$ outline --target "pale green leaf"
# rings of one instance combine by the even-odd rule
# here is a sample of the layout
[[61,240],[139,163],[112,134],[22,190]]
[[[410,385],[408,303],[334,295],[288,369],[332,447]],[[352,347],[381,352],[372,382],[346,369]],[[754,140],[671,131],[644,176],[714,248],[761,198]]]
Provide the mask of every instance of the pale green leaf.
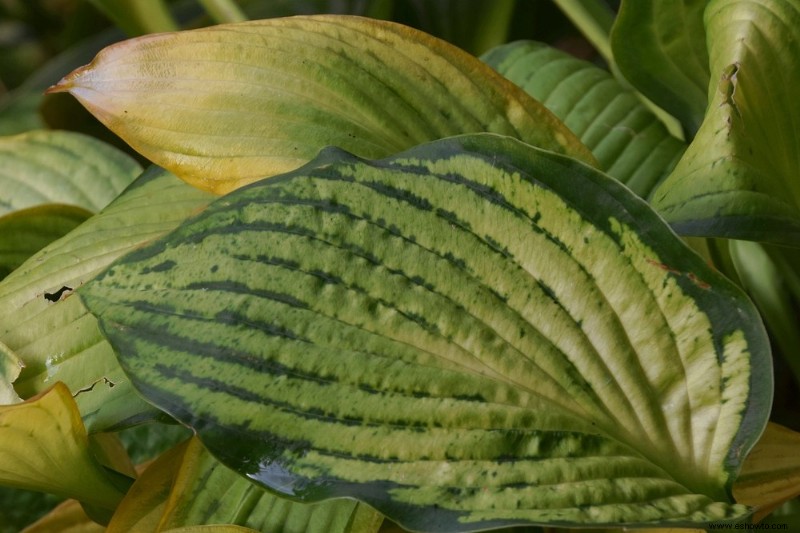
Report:
[[369,163],[332,147],[303,169],[232,192],[163,239],[130,254],[80,290],[140,394],[192,428],[222,462],[277,491],[307,501],[347,496],[362,500],[411,530],[460,531],[523,524],[569,524],[684,525],[747,517],[749,509],[731,503],[729,491],[743,459],[764,428],[771,404],[772,376],[768,342],[756,310],[743,293],[688,249],[647,205],[617,181],[574,160],[501,136],[483,134],[438,141],[384,160]]
[[544,44],[530,41],[518,41],[495,48],[483,56],[483,60],[547,107],[567,125],[593,153],[602,170],[624,183],[639,195],[646,198],[657,184],[668,175],[682,154],[685,148],[682,142],[672,137],[656,116],[651,113],[632,91],[625,89],[607,71]]
[[706,34],[703,22],[703,12],[709,0],[623,0],[611,33],[611,46],[617,66],[626,79],[649,99],[680,120],[690,137],[697,131],[704,117],[707,101],[706,97],[709,78],[708,54],[706,47]]
[[65,382],[75,395],[86,423],[92,432],[126,420],[132,421],[142,413],[152,413],[152,409],[138,398],[120,369],[113,352],[98,330],[94,317],[87,312],[78,298],[72,298],[72,291],[90,279],[114,260],[129,251],[161,235],[206,205],[212,196],[189,186],[162,170],[153,168],[140,178],[105,210],[35,255],[0,283],[0,339],[24,362],[25,367],[15,385],[20,395],[27,398],[49,388],[57,380]]
[[58,131],[36,131],[13,136],[0,138],[0,216],[13,211],[38,205],[55,203],[73,205],[95,213],[103,208],[140,174],[141,168],[132,158],[120,151],[100,141],[78,133]]
[[800,247],[800,108],[797,104],[797,89],[800,85],[800,2],[796,0],[711,0],[705,17],[712,74],[707,115],[696,137],[673,172],[652,195],[652,204],[679,234],[709,236],[761,241]]
[[413,29],[393,23],[357,17],[317,15],[247,22],[183,32],[144,36],[108,47],[89,65],[71,73],[49,91],[69,91],[99,119],[144,156],[200,188],[221,193],[253,181],[292,170],[311,160],[324,146],[335,145],[364,157],[384,157],[424,142],[462,133],[489,131],[517,137],[525,142],[593,162],[590,152],[546,108],[472,56],[440,40]]

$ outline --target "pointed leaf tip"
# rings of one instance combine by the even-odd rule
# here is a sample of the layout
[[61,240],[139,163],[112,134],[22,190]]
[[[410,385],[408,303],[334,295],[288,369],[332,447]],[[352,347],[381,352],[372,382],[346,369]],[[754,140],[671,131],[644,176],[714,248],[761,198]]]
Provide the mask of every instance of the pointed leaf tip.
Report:
[[67,90],[106,126],[145,157],[199,188],[221,194],[247,183],[293,170],[310,161],[324,146],[338,146],[361,157],[381,158],[424,142],[464,133],[486,131],[516,137],[527,143],[576,157],[590,164],[597,163],[587,148],[546,108],[476,58],[443,41],[395,23],[345,16],[322,15],[243,22],[187,31],[142,36],[106,47],[91,63],[67,76],[53,91]]

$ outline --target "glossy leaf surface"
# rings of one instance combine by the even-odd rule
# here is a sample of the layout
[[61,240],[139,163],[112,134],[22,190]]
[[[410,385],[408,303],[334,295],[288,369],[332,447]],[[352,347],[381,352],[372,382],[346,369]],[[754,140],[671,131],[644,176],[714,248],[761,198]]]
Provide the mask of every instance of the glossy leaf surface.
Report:
[[686,235],[710,236],[763,241],[783,245],[800,246],[800,134],[800,108],[797,104],[796,87],[800,86],[800,3],[796,0],[712,0],[707,7],[705,20],[710,48],[711,80],[707,115],[696,137],[674,171],[653,194],[652,203],[677,232]]
[[189,186],[162,170],[153,168],[146,173],[103,212],[93,217],[65,237],[42,250],[0,283],[0,338],[26,365],[15,386],[24,399],[45,390],[58,380],[65,382],[75,394],[86,424],[94,431],[153,409],[137,398],[119,367],[111,348],[100,333],[94,317],[87,312],[79,299],[73,297],[73,291],[121,255],[163,234],[206,205],[212,196]]
[[495,48],[483,56],[483,60],[547,107],[567,125],[593,153],[603,171],[624,183],[640,196],[647,198],[655,185],[668,175],[682,154],[685,148],[682,142],[672,137],[656,116],[651,113],[632,91],[626,89],[605,70],[544,44],[531,41],[519,41]]
[[624,77],[648,98],[680,120],[690,137],[697,131],[705,115],[709,77],[708,55],[703,15],[708,0],[623,0],[611,33],[611,45],[615,60]]
[[530,523],[691,523],[745,516],[748,509],[728,503],[728,491],[743,458],[764,427],[771,399],[770,351],[756,311],[743,294],[694,255],[643,202],[618,182],[577,162],[501,136],[481,135],[442,140],[372,164],[333,148],[296,173],[254,184],[224,197],[170,235],[131,254],[80,290],[138,390],[151,402],[194,428],[212,453],[242,473],[288,495],[310,501],[340,496],[355,496],[411,529],[454,531]]
[[244,526],[267,533],[376,533],[383,519],[382,515],[352,500],[338,500],[314,504],[301,504],[276,496],[224,466],[208,453],[196,437],[160,457],[146,469],[121,504],[108,529],[108,533],[125,533],[129,531],[145,530],[156,533],[183,527],[217,523]]
[[183,32],[143,36],[108,47],[91,64],[68,75],[50,91],[69,91],[100,120],[142,154],[196,186],[221,193],[255,180],[293,170],[313,158],[322,147],[335,145],[364,157],[384,157],[426,141],[463,133],[487,131],[518,137],[526,142],[590,161],[593,157],[563,125],[541,105],[471,55],[419,31],[388,22],[348,16],[314,16],[255,21]]

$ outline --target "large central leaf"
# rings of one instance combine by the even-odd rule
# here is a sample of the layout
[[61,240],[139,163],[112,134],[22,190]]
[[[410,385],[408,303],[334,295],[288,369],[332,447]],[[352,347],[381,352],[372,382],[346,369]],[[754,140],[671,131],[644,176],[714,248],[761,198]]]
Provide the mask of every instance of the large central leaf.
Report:
[[743,517],[748,508],[728,503],[730,486],[743,458],[763,429],[771,400],[771,367],[764,331],[749,299],[692,253],[645,204],[622,185],[582,164],[501,136],[477,135],[439,141],[372,164],[333,148],[299,171],[249,186],[224,197],[164,239],[131,254],[80,290],[139,391],[155,404],[195,428],[210,451],[241,473],[284,493],[309,501],[345,495],[360,498],[406,526],[423,530],[470,530],[517,523],[685,523]]

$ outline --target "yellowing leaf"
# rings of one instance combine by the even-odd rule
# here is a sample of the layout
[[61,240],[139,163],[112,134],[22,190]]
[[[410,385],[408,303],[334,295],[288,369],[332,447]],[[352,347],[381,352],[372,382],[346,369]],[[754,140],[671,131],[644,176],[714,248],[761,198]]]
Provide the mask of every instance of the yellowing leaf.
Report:
[[67,500],[56,507],[49,513],[33,524],[24,529],[21,533],[103,533],[105,528],[90,519],[86,514],[80,504],[77,500]]
[[90,455],[88,438],[75,402],[66,386],[59,382],[50,390],[23,403],[0,407],[0,484],[24,489],[41,491],[77,499],[95,508],[113,509],[122,498],[124,492],[111,479],[110,474]]
[[[162,532],[193,532],[199,525],[218,523],[231,527],[246,526],[261,531],[295,531],[307,533],[377,533],[383,519],[381,515],[367,506],[350,500],[337,500],[314,504],[302,504],[277,497],[226,467],[214,458],[196,437],[173,448],[155,460],[134,484],[118,508],[108,527],[107,533],[126,533],[132,531]],[[244,528],[229,531],[252,531]]]
[[15,353],[4,343],[0,342],[0,405],[4,405],[16,403],[22,401],[16,392],[12,384],[18,377],[24,365]]
[[759,521],[783,503],[800,495],[800,434],[777,424],[770,423],[761,438],[746,459],[740,476],[734,486],[734,495],[737,501],[756,508],[754,520]]
[[164,533],[257,533],[256,530],[244,527],[233,525],[207,525],[205,526],[194,526],[177,528],[164,531]]
[[92,63],[63,78],[50,92],[70,92],[99,119],[143,155],[200,188],[223,193],[254,180],[295,169],[313,158],[324,146],[335,145],[363,157],[380,158],[424,142],[464,133],[487,131],[516,137],[528,143],[594,163],[591,152],[546,108],[476,58],[451,45],[416,30],[389,22],[346,16],[312,16],[246,22],[190,31],[143,36],[105,48]]

